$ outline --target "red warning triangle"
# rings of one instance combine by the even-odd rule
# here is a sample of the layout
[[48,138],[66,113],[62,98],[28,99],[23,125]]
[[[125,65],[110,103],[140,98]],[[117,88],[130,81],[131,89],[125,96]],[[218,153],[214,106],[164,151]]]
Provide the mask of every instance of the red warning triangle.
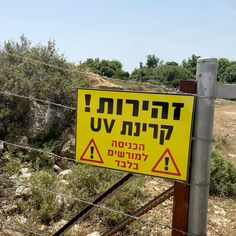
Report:
[[181,176],[181,174],[172,155],[169,149],[170,148],[166,148],[166,149],[158,160],[154,166],[151,171],[153,172],[165,174],[172,175]]
[[92,138],[89,143],[85,149],[81,157],[80,156],[80,160],[91,162],[100,163],[104,163],[97,146],[94,140]]

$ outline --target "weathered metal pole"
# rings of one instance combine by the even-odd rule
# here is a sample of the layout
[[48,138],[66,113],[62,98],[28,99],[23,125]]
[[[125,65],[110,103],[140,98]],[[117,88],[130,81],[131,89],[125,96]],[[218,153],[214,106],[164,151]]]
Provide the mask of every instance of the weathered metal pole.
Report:
[[191,166],[190,193],[189,207],[188,224],[188,235],[201,236],[206,235],[207,221],[208,198],[209,194],[210,170],[211,150],[213,127],[214,109],[214,105],[216,93],[216,84],[218,60],[215,58],[199,58],[197,64],[197,97],[195,117],[193,137],[193,142]]

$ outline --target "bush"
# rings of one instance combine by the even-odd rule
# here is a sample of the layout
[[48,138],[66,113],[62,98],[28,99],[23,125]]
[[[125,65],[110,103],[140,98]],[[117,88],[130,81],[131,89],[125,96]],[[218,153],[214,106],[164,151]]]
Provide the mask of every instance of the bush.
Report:
[[236,197],[236,167],[230,162],[224,159],[220,153],[216,150],[214,150],[212,156],[211,174],[210,179],[210,194],[212,195],[230,197]]
[[128,79],[129,77],[129,73],[123,70],[122,65],[122,63],[117,60],[100,60],[99,58],[93,59],[89,58],[91,59],[88,59],[84,62],[79,65],[79,69],[88,69],[94,73],[98,74],[102,76],[106,76],[111,78],[124,79]]
[[90,198],[95,196],[106,189],[113,181],[114,183],[120,174],[121,176],[120,172],[108,170],[108,169],[99,168],[88,166],[81,165],[77,165],[72,168],[72,173],[68,174],[67,179],[70,183],[70,188],[73,188],[73,191],[75,195],[79,195],[84,197],[86,198]]
[[[30,167],[30,164],[26,164],[24,163],[26,159],[28,158],[28,154],[23,151],[16,150],[15,147],[9,147],[8,150],[1,154],[0,155],[2,164],[3,162],[2,168],[4,172],[4,174],[8,176],[21,173],[20,172],[20,170],[21,164],[22,166],[23,167]],[[22,165],[23,162],[24,164]]]
[[[95,199],[98,195],[105,191],[120,179],[121,179],[123,175],[121,172],[107,169],[81,165],[79,165],[72,168],[72,172],[65,177],[69,183],[68,187],[66,194],[72,197],[83,199],[87,201],[91,201]],[[145,179],[143,176],[133,180],[126,185],[121,189],[116,192],[112,197],[106,200],[106,206],[110,208],[115,210],[124,212],[129,214],[133,212],[137,207],[141,205],[141,201],[147,196],[144,186]],[[102,220],[104,225],[108,226],[114,225],[124,218],[124,215],[114,211],[107,211],[98,207],[93,214],[93,218],[94,222]],[[76,201],[76,199],[70,203],[70,212],[65,212],[66,218],[70,218],[79,211],[86,205]]]
[[38,215],[41,221],[46,224],[49,224],[50,221],[56,217],[59,211],[59,210],[56,203],[56,193],[54,193],[56,189],[56,176],[53,172],[49,171],[40,171],[34,173],[31,178],[31,182],[32,202],[32,206],[38,213]]
[[125,212],[123,213],[130,214],[131,214],[136,210],[142,205],[143,205],[142,201],[147,198],[148,194],[146,191],[144,186],[145,182],[145,178],[142,176],[139,177],[137,177],[131,181],[121,189],[115,193],[112,197],[107,200],[106,206],[117,211],[120,211],[118,212],[117,212],[113,211],[108,211],[101,209],[98,210],[99,219],[102,219],[105,226],[113,226],[117,224],[118,222],[127,217],[123,214],[119,212]]

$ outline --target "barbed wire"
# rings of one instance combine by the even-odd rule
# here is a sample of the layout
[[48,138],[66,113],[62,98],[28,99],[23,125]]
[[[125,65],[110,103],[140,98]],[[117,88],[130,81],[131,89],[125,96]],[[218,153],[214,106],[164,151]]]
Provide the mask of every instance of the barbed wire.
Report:
[[74,107],[68,106],[61,104],[53,102],[46,100],[36,98],[31,96],[27,96],[21,95],[6,91],[1,91],[0,89],[0,94],[8,96],[12,96],[20,98],[27,99],[35,101],[40,102],[51,105],[72,110],[76,110],[76,108]]
[[[35,151],[40,153],[44,153],[58,158],[64,160],[75,162],[76,164],[87,165],[87,164],[82,163],[78,162],[74,159],[59,155],[52,152],[47,151],[42,149],[34,148],[24,145],[22,145],[10,142],[3,140],[0,139],[0,143],[1,142],[4,144],[15,147],[26,150],[31,151]],[[208,184],[204,184],[190,183],[177,180],[170,180],[168,181],[175,182],[176,182],[184,184],[190,186],[196,186],[205,187],[210,185]]]
[[[36,64],[36,63],[40,64],[53,68],[69,72],[78,72],[78,73],[91,76],[95,74],[95,73],[87,71],[82,70],[78,68],[77,69],[67,68],[62,67],[41,61],[36,59],[31,59],[28,55],[28,57],[21,53],[13,53],[5,51],[2,52],[4,53],[13,56],[23,59],[28,62]],[[153,86],[158,88],[163,85],[160,84],[160,85],[153,83],[136,81],[134,80],[129,80],[128,82],[131,83],[138,85],[144,85],[153,87]],[[122,79],[106,77],[107,76],[103,76],[99,75],[102,77],[109,80],[110,81],[118,81],[124,83],[126,83],[127,81]],[[174,88],[171,89],[167,87],[164,87],[168,90],[172,90],[176,92],[178,91]]]
[[[2,143],[7,145],[16,147],[22,149],[30,151],[35,151],[40,153],[44,153],[58,158],[61,159],[69,161],[72,161],[77,163],[76,160],[63,156],[50,152],[46,150],[35,148],[34,148],[24,145],[17,144],[3,140],[0,139],[0,143],[1,141]],[[78,164],[80,164],[79,162]]]
[[32,59],[31,58],[19,53],[18,54],[14,53],[6,52],[8,51],[4,51],[2,52],[8,55],[17,57],[23,59],[28,62],[36,64],[36,63],[50,67],[56,69],[65,71],[70,72],[78,72],[82,74],[90,74],[92,73],[82,71],[78,69],[65,68],[60,66],[55,65],[48,63],[43,62],[43,61]]

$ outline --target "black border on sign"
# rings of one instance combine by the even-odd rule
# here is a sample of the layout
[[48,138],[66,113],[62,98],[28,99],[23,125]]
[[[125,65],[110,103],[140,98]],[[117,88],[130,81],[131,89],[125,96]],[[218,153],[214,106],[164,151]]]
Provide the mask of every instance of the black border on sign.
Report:
[[[168,93],[164,92],[164,93],[159,92],[143,91],[139,91],[125,90],[119,89],[115,90],[113,89],[109,89],[101,88],[103,89],[91,88],[77,88],[76,91],[76,117],[75,122],[76,120],[75,131],[75,162],[84,165],[95,166],[93,167],[108,169],[123,172],[135,174],[161,178],[173,180],[180,182],[189,182],[190,170],[190,165],[192,149],[192,143],[193,139],[192,137],[193,133],[194,121],[195,117],[196,99],[197,95],[196,94],[184,93]],[[80,162],[76,160],[77,148],[77,130],[78,112],[78,108],[79,104],[78,99],[79,90],[86,90],[99,91],[120,92],[125,92],[137,94],[158,94],[169,95],[186,96],[193,97],[192,115],[191,119],[189,147],[188,155],[187,170],[186,178],[187,179],[183,180],[172,178],[170,178],[162,176],[158,176],[140,173],[135,172],[131,172],[123,170],[106,167]]]

